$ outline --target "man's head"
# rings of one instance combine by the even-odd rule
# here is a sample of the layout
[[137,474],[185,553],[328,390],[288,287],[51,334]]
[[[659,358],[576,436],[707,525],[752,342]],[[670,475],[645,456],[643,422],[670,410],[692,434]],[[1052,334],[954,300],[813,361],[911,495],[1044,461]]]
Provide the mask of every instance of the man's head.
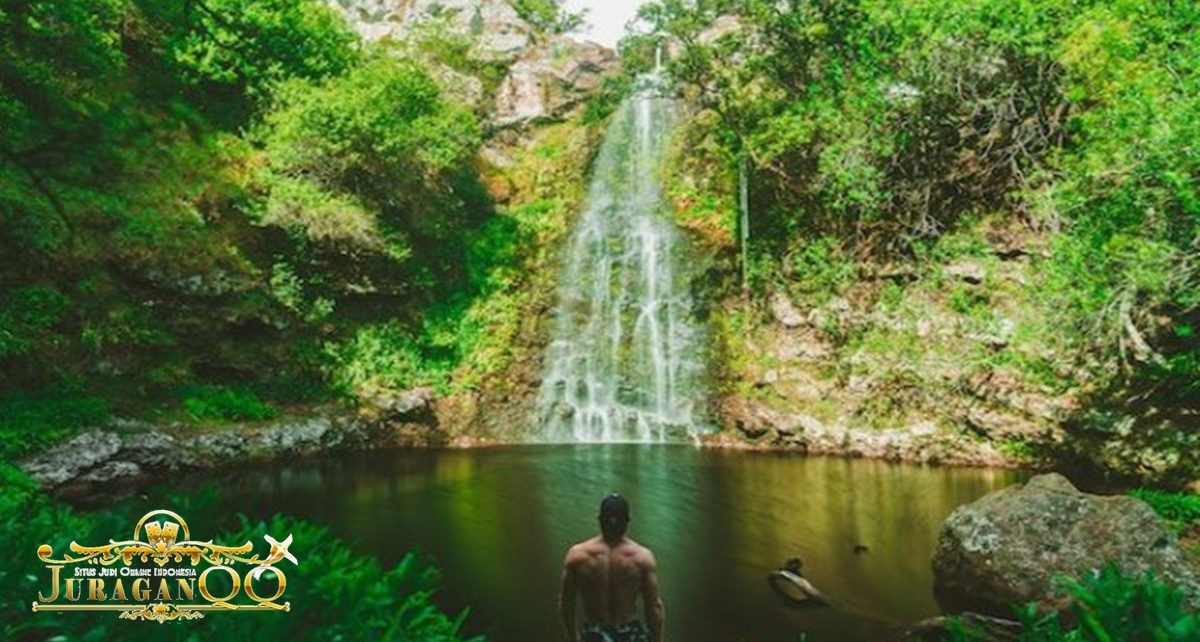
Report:
[[625,535],[630,519],[630,509],[628,501],[622,496],[616,493],[611,493],[603,499],[600,506],[599,519],[601,531],[604,540],[610,544],[614,544],[620,541]]

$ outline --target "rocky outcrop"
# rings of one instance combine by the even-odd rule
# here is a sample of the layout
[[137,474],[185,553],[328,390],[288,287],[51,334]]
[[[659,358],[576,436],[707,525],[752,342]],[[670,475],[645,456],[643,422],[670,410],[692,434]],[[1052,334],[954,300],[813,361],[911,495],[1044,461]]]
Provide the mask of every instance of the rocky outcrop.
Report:
[[[751,309],[732,297],[723,304],[728,314],[744,314],[739,331],[719,334],[712,354],[725,355],[721,379],[732,382],[713,406],[713,415],[726,432],[712,442],[725,447],[782,448],[825,454],[872,457],[911,462],[1016,467],[1049,467],[1055,447],[1063,441],[1062,419],[1076,406],[1070,394],[1056,394],[1009,367],[983,368],[961,356],[999,350],[1011,339],[1013,323],[997,314],[985,333],[984,324],[970,325],[958,313],[945,310],[943,301],[929,301],[920,315],[910,307],[880,305],[881,291],[910,278],[904,269],[877,265],[871,277],[839,296],[816,299],[776,289]],[[962,279],[982,277],[966,267],[956,272]]]
[[531,49],[515,62],[497,91],[493,122],[500,127],[562,118],[581,103],[597,87],[602,76],[615,70],[620,63],[612,50],[591,42],[580,42],[557,36],[548,42]]
[[1015,463],[995,449],[991,444],[956,433],[946,432],[929,422],[888,429],[853,428],[837,423],[826,423],[807,413],[778,410],[768,404],[734,395],[724,397],[718,405],[718,413],[723,420],[732,424],[734,431],[721,433],[703,439],[704,445],[721,448],[768,449],[792,450],[812,454],[870,458],[913,463],[1002,467],[1010,467]]
[[209,430],[199,430],[183,425],[160,427],[136,421],[116,421],[110,426],[89,431],[54,446],[20,463],[23,470],[45,487],[54,488],[135,479],[152,472],[214,467],[248,460],[281,458],[325,451],[359,449],[381,446],[437,443],[439,434],[425,422],[428,399],[414,394],[395,399],[388,416],[368,417],[343,411],[333,410],[261,423],[226,426]]
[[446,34],[463,38],[472,44],[472,57],[483,62],[513,62],[531,45],[534,28],[521,18],[511,4],[504,0],[328,0],[331,5],[342,12],[358,33],[368,41],[388,40],[403,41],[422,34],[422,30],[442,29]]
[[[362,37],[369,41],[385,41],[398,44],[397,54],[418,59],[448,95],[482,112],[491,112],[491,124],[501,127],[565,118],[597,87],[601,76],[616,69],[619,64],[615,51],[594,43],[577,41],[564,36],[541,33],[522,18],[508,0],[328,0],[331,6],[339,10]],[[454,69],[432,55],[422,42],[447,37],[459,40],[467,46],[469,60],[506,73],[493,99],[486,95],[483,75],[461,67]]]
[[1025,485],[1006,488],[954,511],[942,526],[933,563],[936,595],[944,611],[972,611],[1001,616],[1010,615],[1012,605],[1036,601],[1053,608],[1057,577],[1081,577],[1108,562],[1113,562],[1127,575],[1140,576],[1149,570],[1180,588],[1193,608],[1200,607],[1200,572],[1186,558],[1153,510],[1145,503],[1129,496],[1099,496],[1079,492],[1067,479],[1056,473],[1035,477]]

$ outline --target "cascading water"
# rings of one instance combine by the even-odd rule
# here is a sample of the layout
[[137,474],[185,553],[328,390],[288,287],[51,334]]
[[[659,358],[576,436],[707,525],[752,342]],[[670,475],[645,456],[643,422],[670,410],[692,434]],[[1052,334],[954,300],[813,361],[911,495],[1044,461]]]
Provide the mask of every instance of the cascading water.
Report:
[[662,441],[692,439],[703,429],[702,344],[683,270],[687,246],[662,204],[659,174],[667,142],[675,117],[675,102],[661,95],[661,71],[641,78],[639,90],[614,113],[596,160],[585,208],[571,239],[561,277],[553,338],[547,353],[547,368],[541,391],[542,427],[541,440],[557,442]]

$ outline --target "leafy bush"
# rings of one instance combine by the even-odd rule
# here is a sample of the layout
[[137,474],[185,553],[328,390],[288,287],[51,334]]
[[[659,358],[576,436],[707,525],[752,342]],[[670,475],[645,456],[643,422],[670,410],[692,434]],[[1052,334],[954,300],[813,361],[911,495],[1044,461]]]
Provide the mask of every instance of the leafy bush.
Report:
[[342,393],[358,396],[367,396],[380,389],[402,389],[418,385],[442,382],[450,364],[446,357],[438,359],[425,350],[419,338],[407,328],[397,322],[386,322],[379,324],[365,325],[357,329],[353,337],[341,342],[327,344],[326,351],[330,361],[330,378]]
[[[1125,576],[1115,565],[1109,564],[1099,571],[1079,580],[1063,579],[1061,594],[1071,600],[1070,619],[1075,623],[1067,625],[1057,612],[1041,613],[1035,603],[1014,609],[1023,628],[1017,640],[1021,642],[1077,642],[1158,641],[1193,642],[1200,639],[1200,615],[1184,607],[1182,591],[1148,574],[1140,579]],[[988,639],[985,632],[967,625],[960,619],[952,619],[949,628],[953,642],[968,642]]]
[[189,385],[183,387],[179,393],[181,404],[186,414],[193,420],[202,421],[260,420],[273,418],[278,414],[276,409],[260,400],[254,392],[248,389],[230,386],[212,385]]

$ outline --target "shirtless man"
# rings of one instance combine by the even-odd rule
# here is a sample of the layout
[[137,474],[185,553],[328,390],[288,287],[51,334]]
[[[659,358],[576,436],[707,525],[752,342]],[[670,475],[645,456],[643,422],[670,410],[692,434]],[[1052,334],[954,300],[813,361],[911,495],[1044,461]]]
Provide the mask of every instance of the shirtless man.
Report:
[[[629,503],[615,492],[601,502],[599,518],[601,534],[572,546],[566,556],[560,594],[560,611],[569,642],[664,642],[665,609],[659,590],[655,560],[652,552],[626,536],[630,515]],[[637,620],[637,601],[640,595],[643,603],[645,624]],[[581,627],[576,614],[577,597],[582,599],[584,619]]]

